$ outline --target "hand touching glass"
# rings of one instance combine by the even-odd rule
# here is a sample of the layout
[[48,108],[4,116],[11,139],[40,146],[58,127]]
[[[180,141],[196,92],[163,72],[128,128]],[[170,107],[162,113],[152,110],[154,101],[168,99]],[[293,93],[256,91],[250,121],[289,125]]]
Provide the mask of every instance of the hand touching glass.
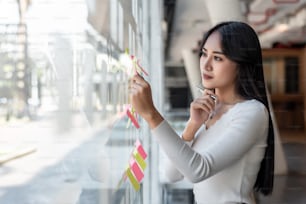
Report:
[[153,128],[163,121],[163,118],[157,110],[154,105],[152,97],[152,93],[150,84],[141,76],[137,74],[131,79],[130,86],[130,92],[131,104],[132,106],[138,114],[146,120],[150,127],[151,128]]

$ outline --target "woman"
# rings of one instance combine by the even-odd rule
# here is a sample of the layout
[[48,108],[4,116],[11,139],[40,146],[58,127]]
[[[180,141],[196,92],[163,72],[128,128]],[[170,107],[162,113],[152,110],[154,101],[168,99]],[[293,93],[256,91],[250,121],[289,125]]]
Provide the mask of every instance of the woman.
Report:
[[194,183],[194,193],[197,204],[242,203],[255,204],[254,190],[266,195],[272,193],[274,166],[274,135],[265,86],[263,72],[261,49],[257,35],[251,27],[241,22],[223,22],[210,29],[204,37],[200,54],[200,67],[203,87],[205,87],[203,95],[193,101],[190,106],[190,117],[180,138],[157,110],[152,101],[150,85],[139,75],[133,77],[131,87],[132,106],[144,118],[151,128],[152,133],[171,161],[173,167],[167,168],[167,173],[174,182],[185,177]]

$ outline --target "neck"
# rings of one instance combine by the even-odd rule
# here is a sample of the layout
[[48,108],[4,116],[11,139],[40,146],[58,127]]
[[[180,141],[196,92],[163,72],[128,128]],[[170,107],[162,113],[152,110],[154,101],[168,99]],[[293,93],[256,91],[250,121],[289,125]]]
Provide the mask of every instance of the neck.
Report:
[[218,97],[218,104],[223,105],[233,105],[244,100],[243,97],[234,91],[222,91],[217,89],[216,91],[215,89],[216,94]]

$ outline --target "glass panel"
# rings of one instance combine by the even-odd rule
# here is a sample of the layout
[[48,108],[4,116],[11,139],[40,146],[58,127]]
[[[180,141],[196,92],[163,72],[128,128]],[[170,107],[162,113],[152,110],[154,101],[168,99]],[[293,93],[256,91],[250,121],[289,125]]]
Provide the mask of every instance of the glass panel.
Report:
[[[144,132],[148,132],[141,120],[129,105],[128,90],[128,79],[137,72],[141,74],[147,74],[142,68],[145,62],[148,64],[150,55],[149,33],[143,31],[149,23],[149,18],[144,16],[142,1],[138,0],[129,1],[105,0],[98,1],[92,0],[63,0],[57,1],[41,0],[32,2],[22,20],[18,18],[18,1],[9,1],[9,4],[0,2],[0,15],[7,20],[0,23],[0,113],[1,121],[0,160],[0,173],[2,180],[0,184],[0,203],[16,203],[16,195],[18,195],[18,203],[37,203],[41,204],[68,203],[89,203],[138,204],[143,203],[144,190],[143,186],[147,163]],[[14,9],[15,15],[4,12],[5,8]],[[144,55],[142,48],[148,49]]]

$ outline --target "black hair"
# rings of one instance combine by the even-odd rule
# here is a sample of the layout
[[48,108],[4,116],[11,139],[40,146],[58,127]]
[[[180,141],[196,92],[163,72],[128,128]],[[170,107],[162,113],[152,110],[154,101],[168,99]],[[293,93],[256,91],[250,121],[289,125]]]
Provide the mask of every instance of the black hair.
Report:
[[[212,33],[217,32],[220,34],[222,51],[227,58],[237,63],[238,73],[236,87],[241,96],[247,99],[255,99],[263,103],[269,112],[270,113],[269,105],[266,91],[263,68],[262,61],[262,56],[260,43],[256,33],[247,23],[232,21],[224,22],[218,24],[212,28],[204,35],[200,49],[202,49],[208,38]],[[261,163],[260,167],[254,187],[255,191],[259,192],[265,195],[271,194],[273,189],[274,171],[274,130],[271,116],[269,113],[269,127],[267,141],[267,145],[263,159]]]

